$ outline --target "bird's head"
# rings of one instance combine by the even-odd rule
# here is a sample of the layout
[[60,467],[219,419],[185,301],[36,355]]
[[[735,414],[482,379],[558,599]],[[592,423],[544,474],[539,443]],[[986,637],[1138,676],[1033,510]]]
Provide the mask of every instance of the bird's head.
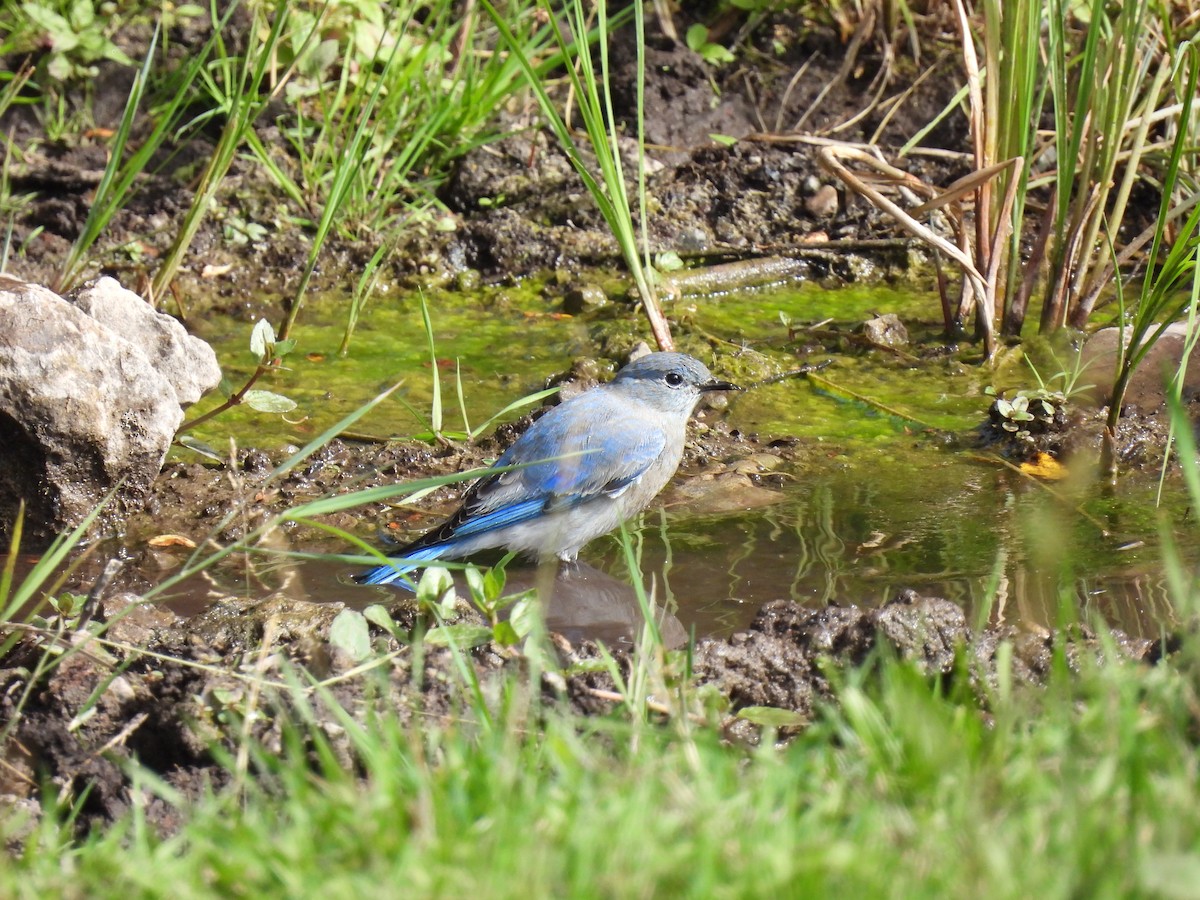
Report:
[[689,355],[672,352],[649,353],[632,362],[619,371],[610,385],[614,391],[659,409],[665,413],[691,414],[702,394],[707,392],[741,390],[736,384],[716,379],[704,364]]

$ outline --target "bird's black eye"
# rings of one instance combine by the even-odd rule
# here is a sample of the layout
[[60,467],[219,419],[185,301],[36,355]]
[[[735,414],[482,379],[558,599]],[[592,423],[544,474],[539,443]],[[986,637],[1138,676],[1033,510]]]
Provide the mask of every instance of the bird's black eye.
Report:
[[665,382],[672,387],[679,387],[684,381],[684,376],[677,372],[670,372],[665,375]]

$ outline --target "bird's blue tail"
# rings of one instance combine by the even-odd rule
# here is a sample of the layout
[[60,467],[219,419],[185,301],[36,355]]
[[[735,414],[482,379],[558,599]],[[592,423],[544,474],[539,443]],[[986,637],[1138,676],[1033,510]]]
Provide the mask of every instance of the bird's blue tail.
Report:
[[449,547],[443,544],[422,548],[393,557],[394,562],[372,568],[355,576],[354,580],[363,585],[378,585],[395,584],[414,592],[416,588],[412,580],[405,576],[419,567],[420,563],[436,560],[448,551]]

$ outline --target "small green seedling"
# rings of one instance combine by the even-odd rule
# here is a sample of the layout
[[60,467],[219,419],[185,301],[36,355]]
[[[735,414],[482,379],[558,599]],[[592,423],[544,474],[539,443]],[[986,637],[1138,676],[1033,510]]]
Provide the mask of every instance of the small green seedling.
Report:
[[282,370],[284,358],[295,349],[296,343],[294,339],[277,340],[272,326],[266,319],[262,319],[253,327],[248,348],[257,361],[256,367],[241,388],[234,390],[228,378],[222,378],[217,390],[226,398],[220,405],[193,419],[185,422],[179,428],[176,439],[181,445],[214,459],[224,459],[215,450],[202,442],[182,435],[229,409],[244,403],[256,411],[283,415],[297,408],[296,402],[275,392],[254,388],[259,379],[268,372]]

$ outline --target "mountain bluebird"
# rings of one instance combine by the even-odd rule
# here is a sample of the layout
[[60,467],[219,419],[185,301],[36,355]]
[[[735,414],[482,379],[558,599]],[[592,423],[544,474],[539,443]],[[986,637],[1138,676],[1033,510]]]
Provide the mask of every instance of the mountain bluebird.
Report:
[[669,481],[682,459],[687,422],[704,392],[740,390],[736,385],[715,379],[702,362],[682,353],[663,352],[647,354],[620,370],[615,378],[558,405],[535,422],[496,462],[496,468],[522,464],[526,467],[486,476],[469,488],[458,511],[446,523],[392,554],[397,561],[368,570],[355,579],[364,584],[410,583],[403,576],[424,561],[465,556],[487,549],[503,548],[541,559],[555,557],[571,563],[584,545],[642,511]]

